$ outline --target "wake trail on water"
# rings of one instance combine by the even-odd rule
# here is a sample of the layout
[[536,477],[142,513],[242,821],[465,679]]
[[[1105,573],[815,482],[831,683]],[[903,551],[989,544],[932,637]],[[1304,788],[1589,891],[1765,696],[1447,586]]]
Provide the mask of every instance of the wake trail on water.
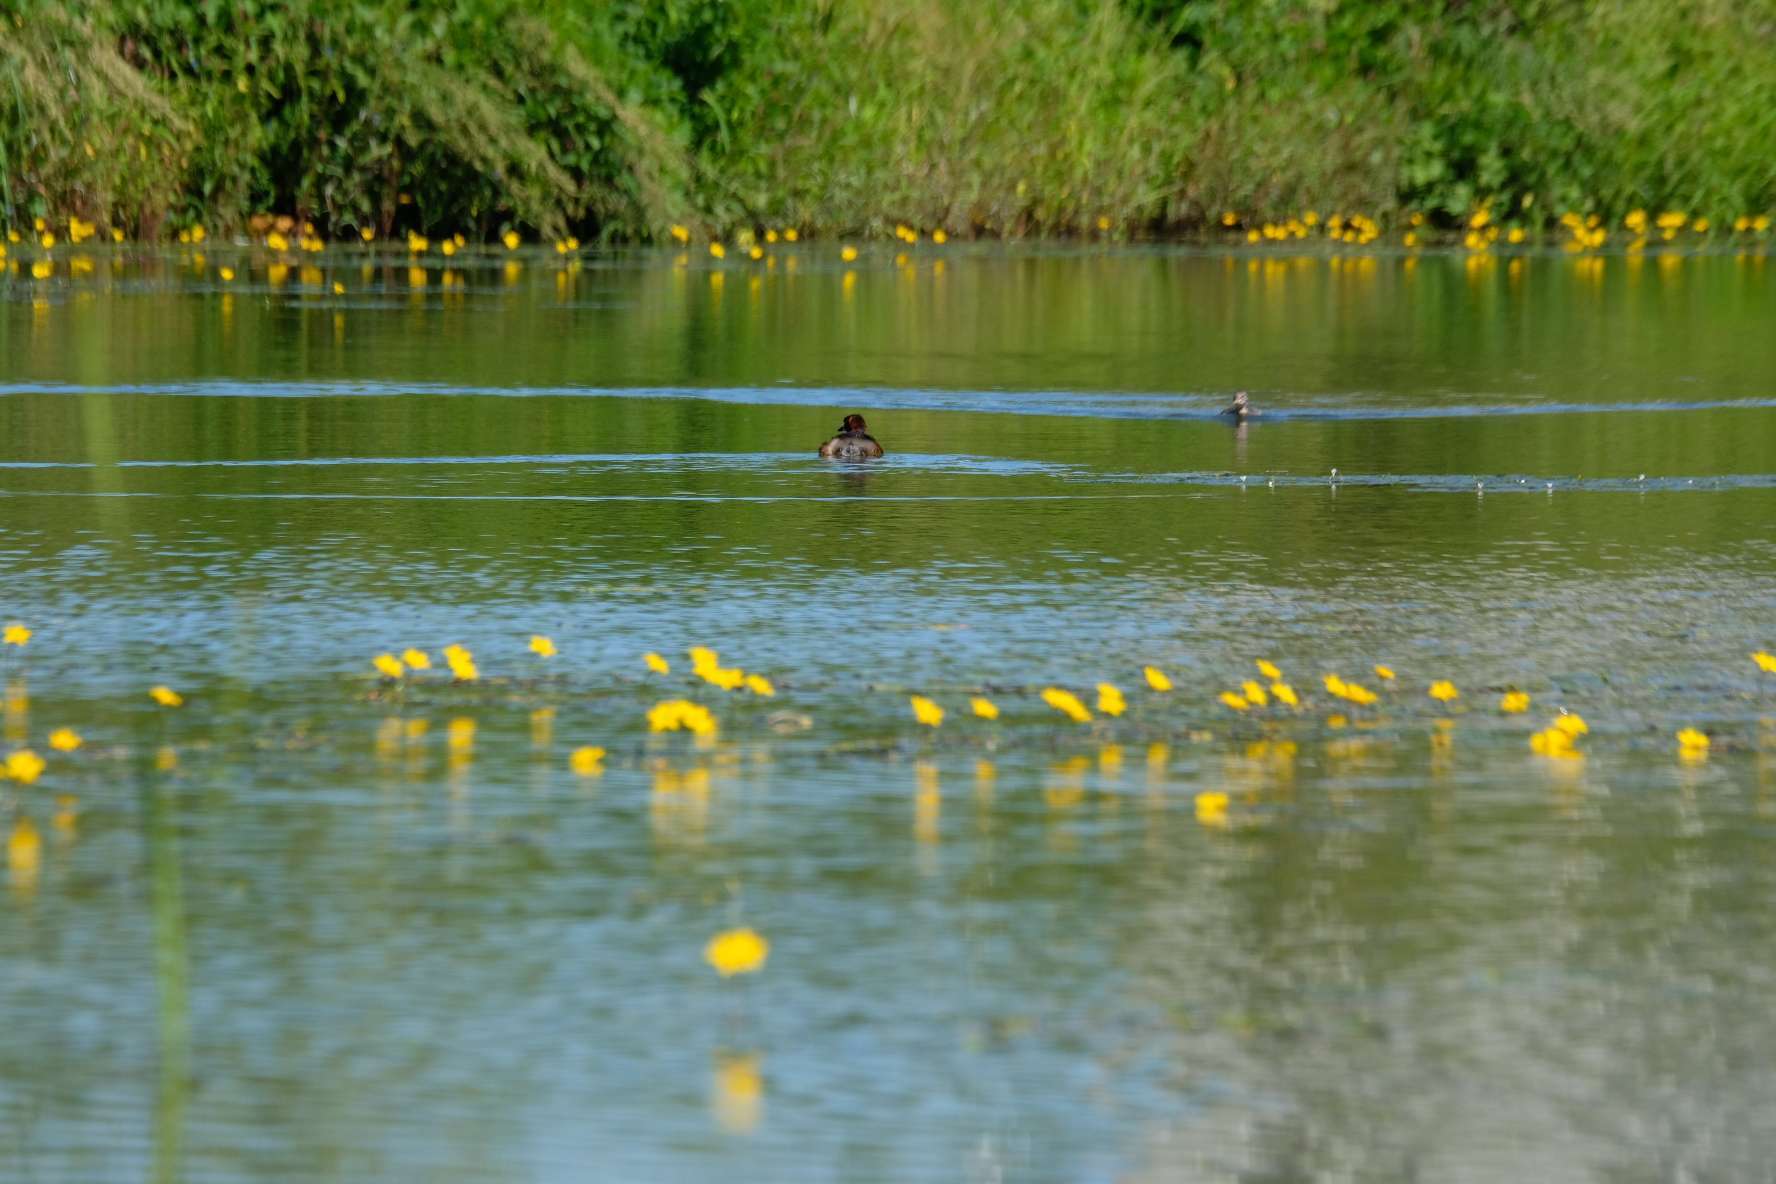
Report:
[[[685,399],[729,404],[844,409],[908,410],[1163,421],[1218,421],[1232,394],[981,390],[883,387],[507,386],[338,380],[334,381],[248,382],[219,379],[190,382],[95,385],[48,383],[0,383],[0,398],[39,395],[271,399],[360,398]],[[1253,396],[1259,412],[1245,426],[1254,427],[1298,421],[1347,421],[1481,418],[1560,415],[1648,414],[1704,410],[1741,411],[1776,409],[1776,395],[1707,400],[1654,398],[1603,403],[1555,399],[1503,402],[1477,392],[1452,396],[1449,402],[1396,405],[1374,402],[1381,394],[1363,391],[1291,399],[1290,395]]]

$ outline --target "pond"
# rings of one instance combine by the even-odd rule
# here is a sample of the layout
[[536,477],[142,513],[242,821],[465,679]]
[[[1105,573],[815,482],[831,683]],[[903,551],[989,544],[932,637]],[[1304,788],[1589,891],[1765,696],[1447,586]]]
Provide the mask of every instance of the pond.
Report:
[[[1763,254],[1353,254],[951,245],[846,261],[819,242],[751,261],[662,252],[430,256],[335,249],[285,267],[256,249],[58,251],[40,278],[16,247],[0,280],[0,615],[32,636],[0,648],[5,748],[42,754],[42,774],[0,783],[12,865],[0,890],[0,1152],[18,1180],[1619,1180],[1768,1178],[1776,1097],[1776,678],[1751,657],[1776,645],[1776,277]],[[863,412],[888,455],[859,465],[813,455],[846,412]],[[742,926],[770,942],[763,967],[724,979],[704,960],[707,941]],[[713,735],[649,731],[648,709],[681,698],[710,709]],[[693,646],[769,682],[725,691],[692,671]],[[370,661],[413,648],[432,664],[388,679]],[[1260,413],[1241,425],[1216,414],[1240,388]],[[444,671],[446,645],[472,651],[475,681]],[[1076,694],[1083,723],[1043,701],[1048,687]],[[944,710],[939,727],[916,722],[912,695]]]

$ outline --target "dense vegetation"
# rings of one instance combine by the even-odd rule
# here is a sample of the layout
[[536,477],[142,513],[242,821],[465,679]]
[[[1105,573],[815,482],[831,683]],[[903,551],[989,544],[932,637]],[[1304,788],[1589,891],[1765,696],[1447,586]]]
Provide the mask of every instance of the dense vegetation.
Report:
[[867,234],[901,222],[965,233],[1179,232],[1215,223],[1225,209],[1255,220],[1319,209],[1359,210],[1382,220],[1411,209],[1453,226],[1481,205],[1533,222],[1570,210],[1616,217],[1636,208],[1676,208],[1723,222],[1776,205],[1776,7],[1768,0],[1010,0],[981,5],[932,0],[539,0],[0,0],[0,225],[73,215],[143,237],[198,223],[228,229],[267,209],[312,219],[324,235],[409,229],[649,239],[677,223],[710,232],[770,224]]

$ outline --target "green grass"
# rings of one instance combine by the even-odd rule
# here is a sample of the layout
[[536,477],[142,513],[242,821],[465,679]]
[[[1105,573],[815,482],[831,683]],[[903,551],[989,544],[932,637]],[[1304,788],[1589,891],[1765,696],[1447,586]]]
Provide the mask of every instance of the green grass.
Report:
[[898,223],[991,235],[1193,232],[1233,209],[1252,222],[1313,210],[1361,211],[1384,221],[1412,209],[1450,227],[1483,202],[1512,220],[1540,224],[1566,208],[1618,217],[1634,207],[1682,209],[1723,222],[1776,205],[1776,11],[1768,3],[1536,0],[1001,0],[989,7],[932,0],[621,0],[601,5],[503,0],[67,0],[0,0],[0,225],[76,215],[147,238],[198,222],[225,231],[266,210],[309,218],[329,237],[368,229],[652,240],[677,223],[709,235],[789,222],[820,233],[878,233]]

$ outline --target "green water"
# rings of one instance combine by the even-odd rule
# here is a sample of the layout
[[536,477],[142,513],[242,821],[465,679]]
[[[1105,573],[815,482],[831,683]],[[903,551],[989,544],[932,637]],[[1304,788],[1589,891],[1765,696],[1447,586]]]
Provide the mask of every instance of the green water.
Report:
[[[0,783],[7,830],[28,818],[43,837],[39,863],[0,886],[0,1175],[16,1180],[1769,1180],[1776,1099],[1776,683],[1748,655],[1776,648],[1776,290],[1764,256],[1344,257],[968,248],[842,263],[818,244],[759,265],[660,255],[472,257],[410,275],[406,257],[330,253],[275,282],[256,253],[65,255],[39,280],[16,249],[0,277],[0,616],[36,632],[0,654],[6,744],[49,759],[37,784]],[[483,677],[461,686],[435,670],[390,689],[369,668],[377,652],[470,646]],[[772,942],[762,973],[723,981],[702,960],[708,938],[740,924]],[[821,463],[813,450],[847,411],[865,412],[889,455],[866,466]],[[1304,703],[1236,713],[1219,702],[1261,659],[1278,663]],[[712,708],[717,741],[646,733],[645,708],[677,696]],[[772,699],[694,679],[684,651],[699,644],[776,683]],[[1094,703],[1105,680],[1125,692],[1127,713],[1073,725],[1038,698],[1052,684]],[[1528,738],[1565,707],[1590,722],[1576,760],[1535,756]],[[1214,415],[1240,387],[1264,413],[1239,428]],[[1372,708],[1332,700],[1327,672],[1375,689]],[[1675,731],[1709,731],[1707,759],[1679,760]],[[1199,793],[1228,793],[1226,826],[1198,821]],[[947,709],[936,731],[913,723],[910,693]],[[569,770],[578,745],[608,749],[597,777]],[[1506,689],[1533,696],[1525,715],[1497,709]],[[66,755],[46,742],[63,725],[85,738]],[[183,708],[156,707],[150,685],[181,690]]]

